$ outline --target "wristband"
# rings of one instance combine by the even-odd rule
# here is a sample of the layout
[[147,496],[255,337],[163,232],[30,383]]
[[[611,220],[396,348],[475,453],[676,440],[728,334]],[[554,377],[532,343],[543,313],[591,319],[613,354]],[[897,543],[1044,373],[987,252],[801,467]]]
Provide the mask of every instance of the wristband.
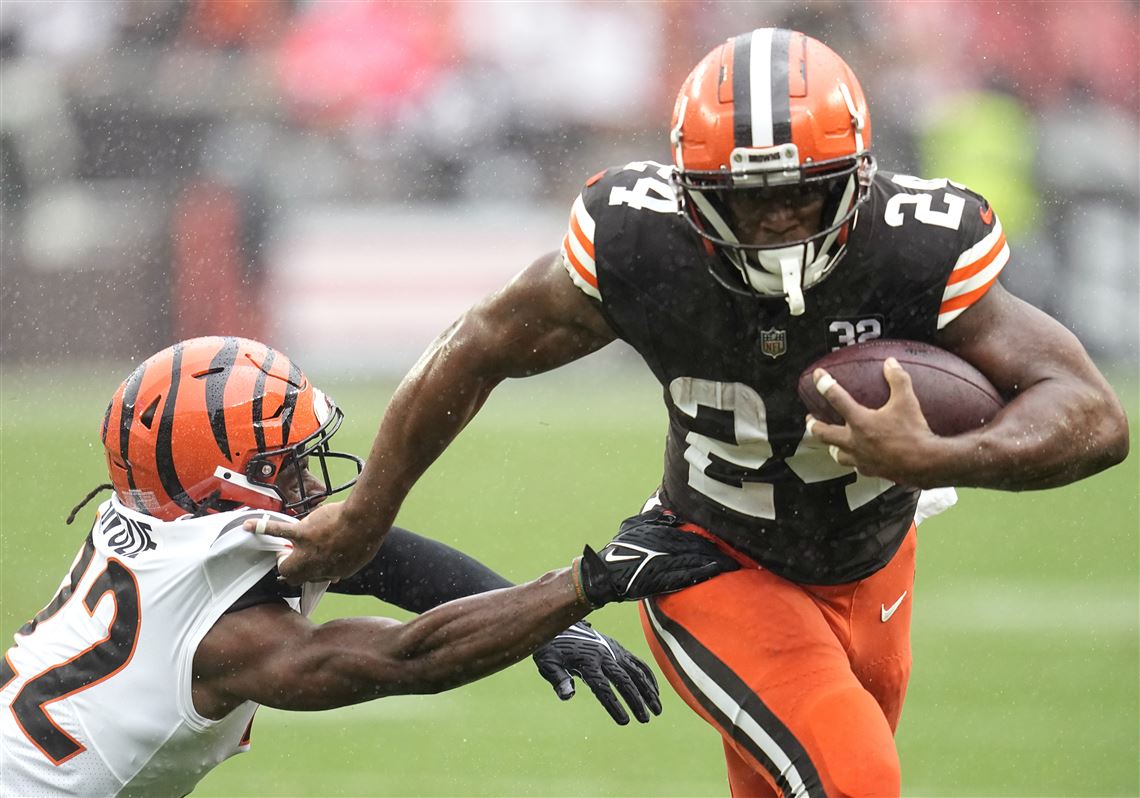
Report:
[[571,571],[572,569],[572,581],[574,586],[577,599],[580,603],[590,604],[586,597],[582,583],[581,568],[582,557],[576,557],[572,562]]

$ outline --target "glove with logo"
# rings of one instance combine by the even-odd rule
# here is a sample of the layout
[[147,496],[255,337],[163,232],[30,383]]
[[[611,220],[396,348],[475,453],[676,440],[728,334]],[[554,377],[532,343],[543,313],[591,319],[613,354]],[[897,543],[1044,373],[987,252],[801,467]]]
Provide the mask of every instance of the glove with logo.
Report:
[[575,695],[574,676],[581,678],[617,724],[629,724],[629,716],[611,688],[612,683],[640,723],[648,723],[650,711],[655,715],[661,714],[658,685],[650,668],[615,640],[595,630],[586,621],[580,621],[555,637],[552,641],[536,651],[533,658],[541,675],[553,685],[560,699],[567,700]]
[[599,552],[595,552],[587,545],[576,564],[580,585],[586,599],[596,608],[611,602],[639,600],[656,594],[674,592],[697,584],[722,573],[739,569],[739,563],[702,536],[677,529],[681,522],[669,512],[652,511],[623,521],[617,536]]

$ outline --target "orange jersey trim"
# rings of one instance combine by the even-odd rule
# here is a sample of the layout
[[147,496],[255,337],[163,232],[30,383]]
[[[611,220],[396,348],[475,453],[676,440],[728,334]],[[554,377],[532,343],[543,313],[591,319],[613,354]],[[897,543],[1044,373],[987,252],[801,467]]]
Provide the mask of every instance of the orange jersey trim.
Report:
[[939,313],[942,314],[970,306],[989,290],[992,285],[997,279],[997,274],[991,280],[978,288],[966,293],[952,298],[943,302],[940,307]]
[[576,258],[570,245],[569,236],[569,232],[564,239],[563,246],[563,250],[567,259],[581,278],[594,289],[598,288],[597,278]]
[[576,215],[572,215],[570,219],[570,230],[573,232],[576,239],[592,260],[595,259],[595,251],[593,242],[586,236],[579,223]]
[[1006,245],[1006,239],[1004,231],[990,250],[984,256],[970,264],[964,265],[953,270],[946,285],[952,285],[966,280],[980,272],[996,259]]

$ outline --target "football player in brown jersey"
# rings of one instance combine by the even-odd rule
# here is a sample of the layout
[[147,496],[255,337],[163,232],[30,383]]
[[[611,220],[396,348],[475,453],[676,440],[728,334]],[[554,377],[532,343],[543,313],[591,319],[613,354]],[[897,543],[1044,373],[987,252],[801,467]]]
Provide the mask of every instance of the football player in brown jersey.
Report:
[[[910,669],[909,629],[917,518],[939,509],[939,490],[958,485],[1017,491],[1048,488],[1079,480],[1123,460],[1129,444],[1122,406],[1077,339],[1055,320],[1005,291],[998,278],[1011,256],[998,214],[981,196],[946,179],[925,179],[879,170],[871,152],[872,122],[859,81],[839,55],[812,37],[784,29],[759,29],[727,40],[697,64],[679,91],[669,132],[673,163],[634,162],[592,176],[573,205],[561,251],[540,258],[446,329],[402,382],[388,407],[359,483],[346,502],[321,509],[293,528],[273,530],[298,546],[283,571],[291,580],[350,574],[375,551],[413,484],[471,419],[501,380],[549,371],[622,339],[638,351],[662,386],[669,419],[663,479],[650,503],[671,509],[693,531],[732,551],[745,568],[700,586],[642,603],[643,626],[659,664],[683,699],[722,735],[733,795],[898,795],[901,773],[893,739]],[[884,368],[892,398],[878,411],[860,406],[821,373],[820,384],[847,424],[830,425],[807,418],[794,390],[799,371],[830,350],[877,337],[927,341],[959,355],[984,373],[1009,401],[992,423],[975,431],[944,438],[930,432],[904,371],[890,360]]]

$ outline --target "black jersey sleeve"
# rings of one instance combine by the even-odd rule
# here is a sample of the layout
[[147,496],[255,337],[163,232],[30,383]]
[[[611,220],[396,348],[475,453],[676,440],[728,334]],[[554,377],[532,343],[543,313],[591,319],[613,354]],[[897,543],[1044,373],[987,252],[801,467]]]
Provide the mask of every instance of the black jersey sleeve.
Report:
[[955,184],[950,184],[950,189],[959,191],[964,203],[961,245],[962,249],[948,277],[940,306],[937,327],[942,329],[987,292],[1009,261],[1010,251],[1002,225],[995,211],[983,197]]
[[915,266],[938,269],[940,294],[936,329],[943,329],[989,290],[1008,261],[1010,252],[1000,220],[984,197],[959,184],[944,178],[926,179],[890,173],[881,176],[885,191],[881,220],[887,228],[899,232],[901,244],[926,262]]
[[669,179],[673,167],[650,161],[639,161],[601,171],[588,180],[571,208],[568,230],[562,244],[563,262],[571,278],[583,292],[606,304],[605,278],[601,271],[607,263],[620,268],[621,263],[630,259],[634,247],[640,245],[641,221],[655,217],[670,219],[676,215],[677,204]]
[[223,614],[227,614],[240,611],[255,606],[268,603],[288,606],[287,598],[299,598],[301,594],[301,586],[291,586],[282,580],[275,566],[253,586],[234,602]]

